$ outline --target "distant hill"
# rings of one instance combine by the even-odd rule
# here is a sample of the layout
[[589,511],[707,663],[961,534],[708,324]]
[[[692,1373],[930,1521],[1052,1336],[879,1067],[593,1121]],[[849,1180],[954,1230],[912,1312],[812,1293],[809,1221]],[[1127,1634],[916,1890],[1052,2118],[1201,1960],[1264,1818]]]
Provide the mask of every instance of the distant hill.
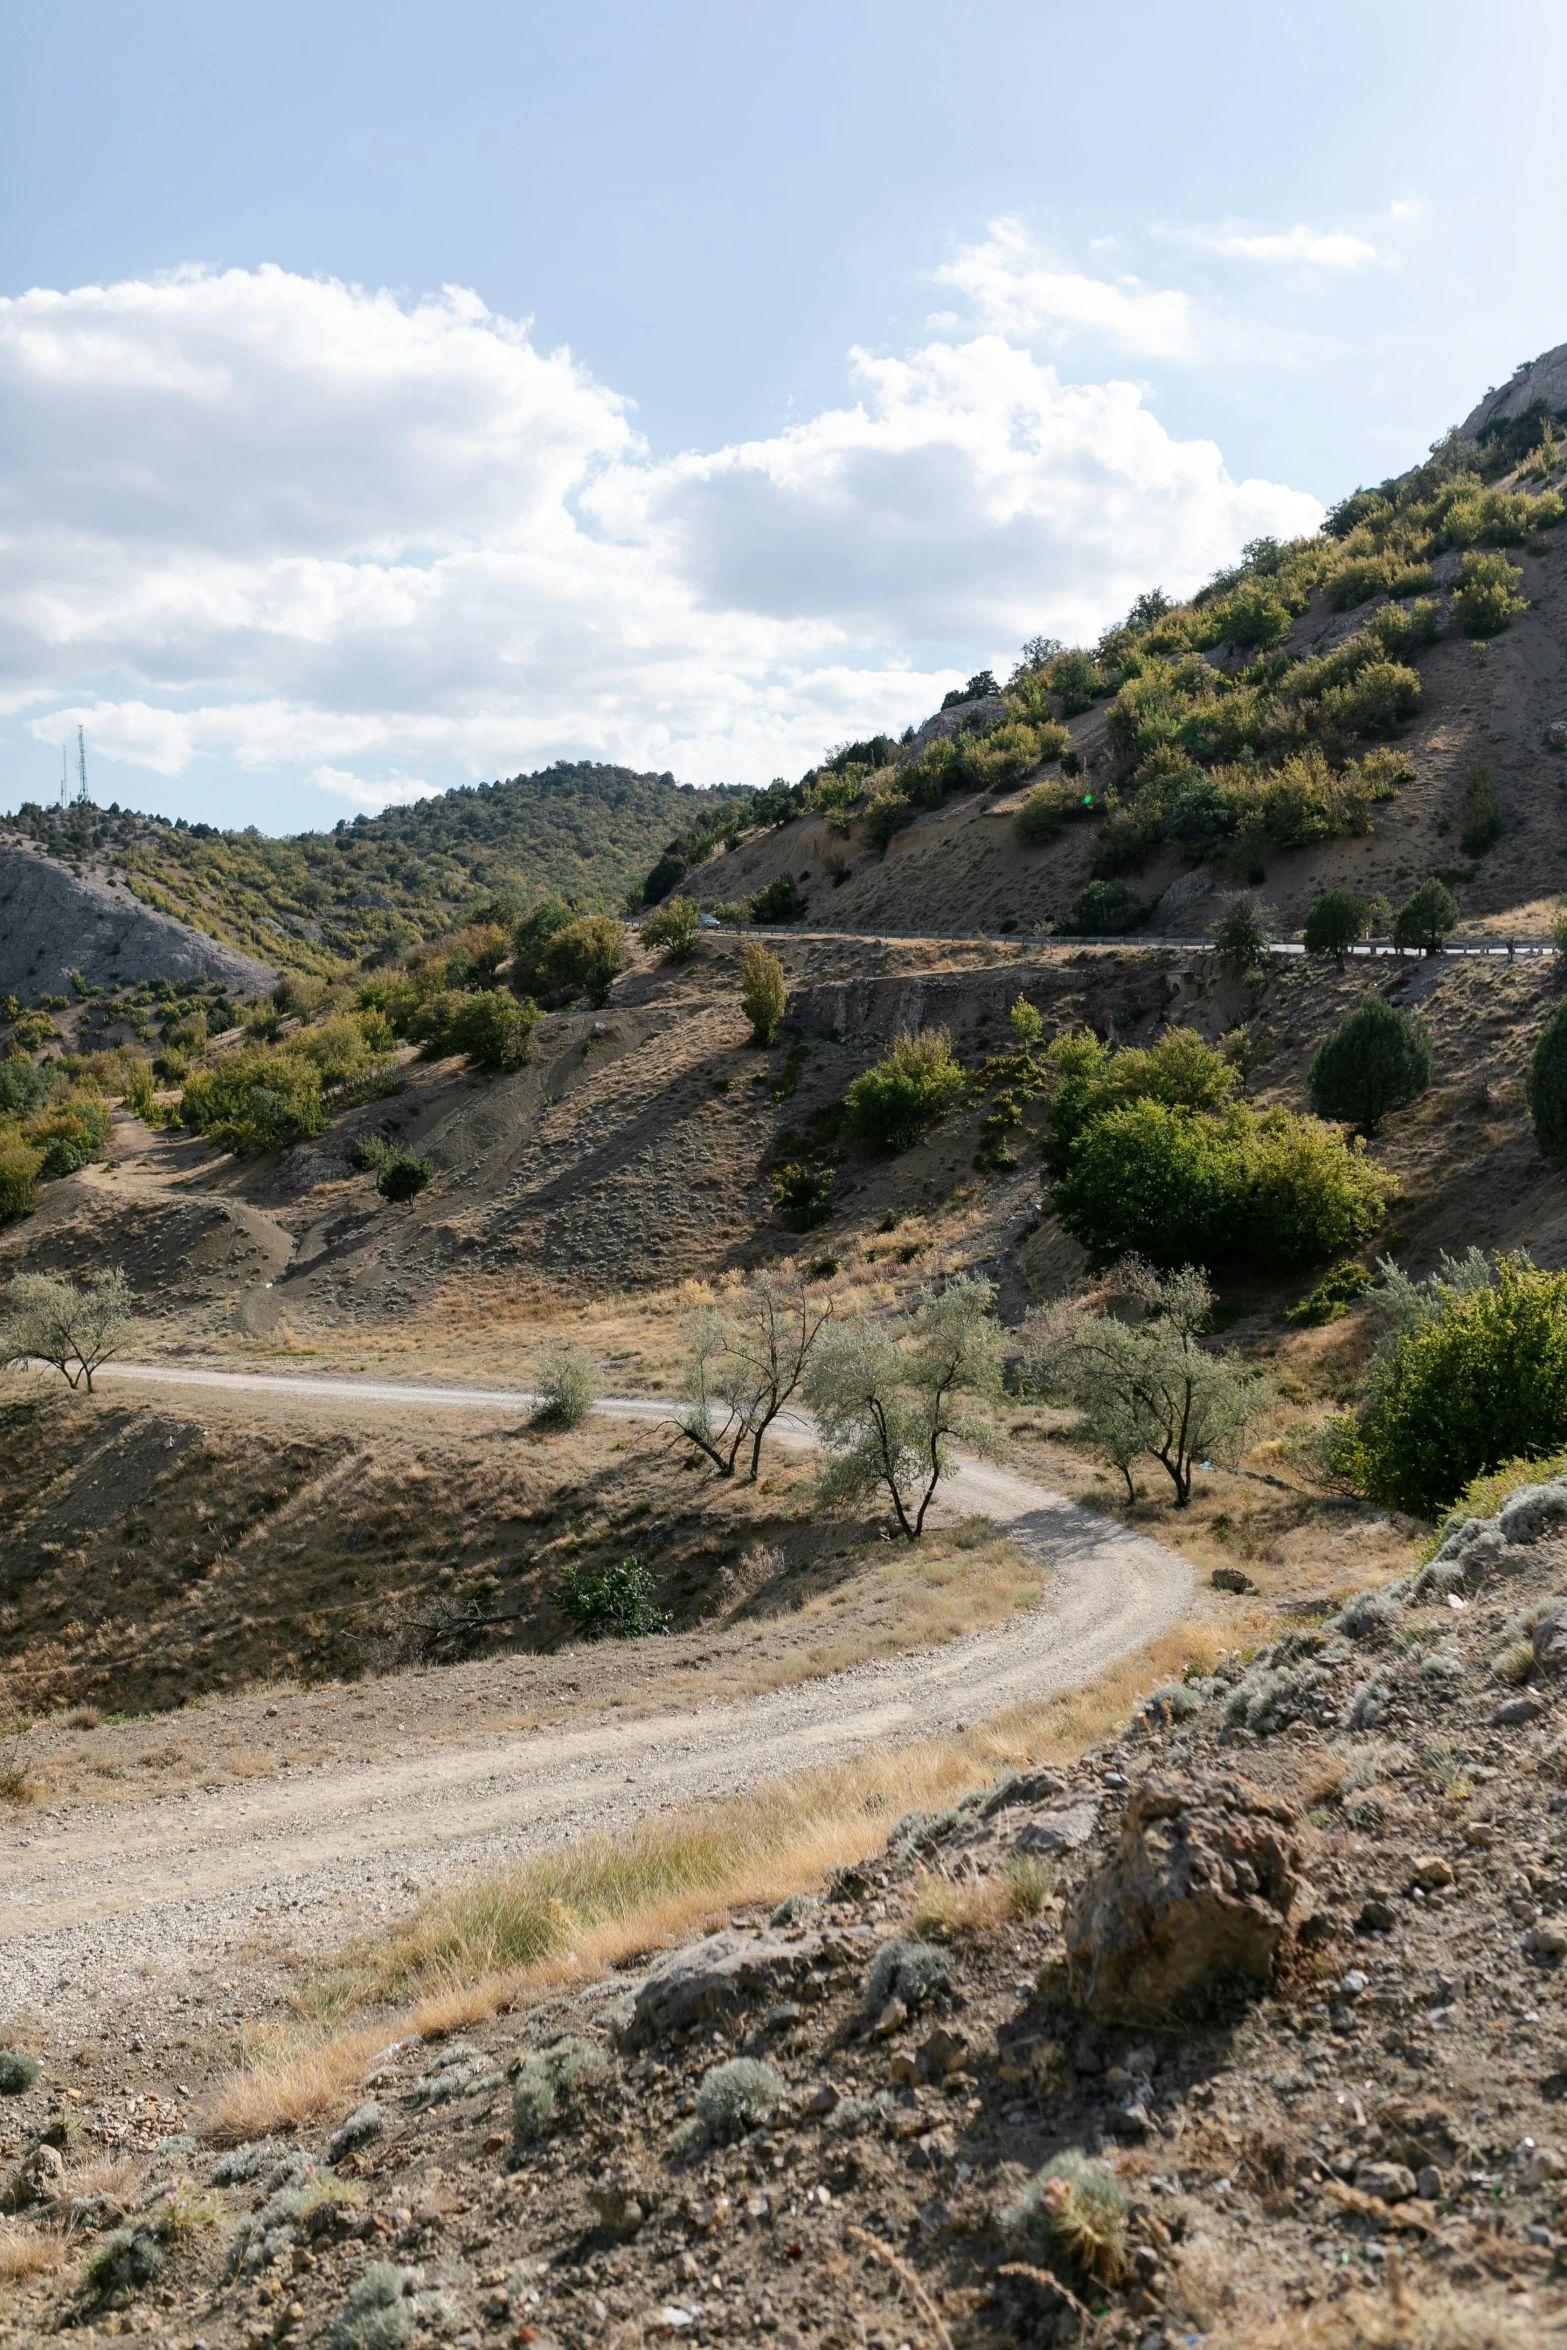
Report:
[[75,804],[62,808],[29,803],[0,822],[0,849],[26,841],[80,879],[114,888],[265,965],[324,972],[437,935],[480,898],[499,895],[523,904],[560,893],[611,905],[639,881],[670,837],[728,812],[746,793],[737,785],[702,791],[678,786],[672,777],[590,762],[560,763],[537,773],[448,792],[409,807],[343,822],[332,830],[282,838]]

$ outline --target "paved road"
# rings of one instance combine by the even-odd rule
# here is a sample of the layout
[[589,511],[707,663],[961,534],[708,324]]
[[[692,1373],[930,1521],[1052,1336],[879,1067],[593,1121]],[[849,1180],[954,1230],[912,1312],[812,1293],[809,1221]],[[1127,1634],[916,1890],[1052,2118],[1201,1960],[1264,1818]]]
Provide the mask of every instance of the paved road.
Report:
[[[881,1744],[929,1735],[1080,1684],[1178,1622],[1189,1604],[1194,1574],[1185,1558],[1007,1470],[966,1461],[943,1490],[951,1508],[986,1515],[1052,1571],[1046,1603],[990,1633],[771,1692],[624,1721],[591,1717],[578,1729],[325,1766],[292,1784],[273,1778],[57,1820],[37,1819],[0,1845],[0,2013],[46,2001],[59,1977],[107,1986],[141,1963],[176,1968],[246,1935],[258,1911],[283,1893],[306,1936],[329,1941],[343,1930],[343,1909],[402,1907],[411,1885],[594,1829],[625,1827],[658,1804],[699,1802]],[[406,1408],[518,1413],[533,1406],[526,1391],[233,1371],[203,1366],[114,1363],[100,1375],[109,1384],[330,1397],[374,1416]],[[667,1402],[628,1397],[599,1405],[609,1417],[666,1418]],[[809,1423],[794,1417],[779,1433],[797,1445],[811,1442]]]

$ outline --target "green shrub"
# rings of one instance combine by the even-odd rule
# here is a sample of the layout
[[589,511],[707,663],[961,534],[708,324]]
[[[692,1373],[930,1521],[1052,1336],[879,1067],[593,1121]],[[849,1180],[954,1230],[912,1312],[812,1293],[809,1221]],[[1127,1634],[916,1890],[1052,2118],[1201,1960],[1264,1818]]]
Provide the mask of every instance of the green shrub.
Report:
[[1553,1012],[1535,1045],[1525,1090],[1536,1139],[1542,1152],[1551,1159],[1567,1159],[1567,1002]]
[[[1398,603],[1389,603],[1367,621],[1366,629],[1391,659],[1398,660],[1435,640],[1439,617],[1439,607],[1430,599],[1421,599],[1408,608]],[[1424,582],[1429,584],[1429,573]]]
[[1169,1108],[1195,1112],[1222,1109],[1232,1100],[1237,1072],[1227,1059],[1206,1044],[1193,1029],[1170,1029],[1150,1048],[1129,1048],[1113,1052],[1088,1029],[1072,1031],[1053,1042],[1046,1063],[1052,1090],[1042,1151],[1047,1170],[1053,1177],[1065,1173],[1077,1138],[1113,1110],[1148,1099]]
[[947,1951],[937,1944],[910,1938],[897,1938],[884,1943],[876,1951],[862,1988],[862,2003],[867,2013],[878,2014],[892,1998],[900,1999],[911,2012],[928,2005],[949,1987],[953,1963]]
[[564,998],[585,996],[590,1008],[602,1009],[608,1005],[613,984],[625,965],[622,924],[607,915],[575,919],[550,936],[543,958],[548,991]]
[[531,1059],[531,1035],[541,1016],[534,1003],[521,1001],[493,986],[457,998],[448,1023],[446,1039],[449,1048],[464,1053],[475,1068],[500,1073],[514,1072]]
[[1260,581],[1244,584],[1210,612],[1215,641],[1234,649],[1266,650],[1280,644],[1289,633],[1292,617],[1289,607]]
[[1109,690],[1109,681],[1094,655],[1080,648],[1071,648],[1057,655],[1048,663],[1043,673],[1048,687],[1060,697],[1063,718],[1068,719],[1088,709]]
[[154,1094],[153,1073],[147,1061],[137,1060],[128,1064],[124,1072],[122,1097],[125,1107],[144,1121],[152,1115],[154,1108]]
[[526,2054],[518,2068],[514,2084],[512,2130],[514,2150],[526,2148],[548,2135],[564,2104],[569,2104],[578,2086],[607,2071],[609,2062],[600,2047],[579,2038],[566,2038],[549,2047]]
[[1055,839],[1067,824],[1092,817],[1098,811],[1094,793],[1079,791],[1067,782],[1053,781],[1037,785],[1024,797],[1013,818],[1013,830],[1023,845],[1043,845]]
[[1017,2240],[1038,2259],[1052,2263],[1079,2283],[1101,2290],[1121,2284],[1128,2271],[1127,2227],[1128,2193],[1108,2167],[1071,2148],[1054,2157],[1000,2212],[1002,2234]]
[[[553,899],[535,907],[516,924],[512,938],[512,963],[509,982],[517,994],[540,999],[548,993],[553,983],[549,960],[550,947],[557,936],[580,919],[580,908],[562,899]],[[649,896],[657,895],[650,888]]]
[[1446,1507],[1471,1481],[1522,1455],[1546,1456],[1567,1442],[1567,1273],[1545,1273],[1522,1255],[1501,1257],[1484,1283],[1406,1286],[1419,1302],[1374,1359],[1364,1405],[1339,1454],[1340,1463],[1378,1505],[1429,1517]]
[[779,958],[755,942],[748,942],[742,949],[740,959],[740,997],[742,1010],[751,1024],[752,1040],[757,1046],[770,1047],[775,1041],[787,1000],[785,973]]
[[1310,1262],[1360,1244],[1375,1231],[1385,1207],[1386,1183],[1379,1170],[1331,1128],[1281,1109],[1262,1116],[1237,1103],[1220,1116],[1202,1115],[1142,1098],[1097,1119],[1075,1141],[1054,1198],[1062,1226],[1083,1245],[1095,1270],[1131,1253],[1164,1270],[1238,1253],[1281,1266]]
[[900,1033],[887,1057],[854,1080],[844,1100],[850,1130],[866,1148],[893,1155],[911,1148],[956,1102],[965,1088],[965,1074],[954,1056],[946,1029]]
[[324,1132],[327,1122],[320,1070],[314,1062],[281,1048],[258,1045],[223,1054],[211,1067],[195,1072],[185,1086],[179,1109],[183,1123],[202,1132],[217,1145],[242,1155],[286,1147]]
[[791,923],[802,918],[806,910],[806,901],[792,875],[784,872],[749,899],[751,920],[758,925]]
[[890,785],[871,794],[861,826],[861,837],[865,844],[884,855],[893,835],[913,820],[914,809],[906,793],[894,786]]
[[1454,597],[1454,614],[1468,636],[1486,638],[1505,630],[1514,614],[1527,608],[1527,599],[1521,592],[1521,573],[1504,555],[1471,553],[1464,556]]
[[405,2288],[409,2282],[406,2271],[391,2262],[377,2261],[367,2269],[352,2290],[345,2306],[334,2318],[327,2334],[328,2350],[406,2350],[420,2329]]
[[1303,943],[1309,954],[1331,954],[1340,961],[1347,948],[1366,937],[1371,927],[1371,911],[1369,903],[1348,888],[1336,888],[1323,893],[1310,908],[1304,928]]
[[1013,1038],[1021,1053],[1032,1054],[1038,1050],[1044,1035],[1044,1020],[1038,1009],[1021,994],[1010,1007],[1008,1018]]
[[1312,1108],[1320,1117],[1345,1121],[1369,1137],[1386,1114],[1408,1105],[1430,1086],[1433,1067],[1432,1047],[1426,1030],[1406,1013],[1377,996],[1369,996],[1320,1046],[1311,1065],[1308,1090]]
[[20,2050],[7,2046],[0,2046],[0,2095],[18,2095],[30,2090],[39,2079],[40,2067],[36,2060]]
[[584,1349],[566,1342],[554,1342],[543,1349],[535,1365],[534,1382],[539,1399],[537,1418],[546,1425],[561,1428],[576,1428],[590,1415],[602,1389],[593,1359]]
[[837,1182],[838,1155],[827,1158],[815,1157],[776,1163],[770,1172],[773,1210],[786,1229],[806,1233],[829,1220],[833,1212]]
[[1283,1322],[1298,1327],[1321,1327],[1344,1318],[1352,1303],[1375,1287],[1375,1274],[1357,1262],[1335,1266],[1320,1280],[1306,1297],[1284,1311],[1280,1318]]
[[787,2095],[787,2082],[769,2063],[743,2057],[726,2061],[706,2074],[697,2092],[695,2117],[709,2143],[726,2143],[760,2124]]
[[661,952],[663,960],[670,962],[688,960],[694,951],[700,925],[700,909],[695,900],[681,895],[668,899],[642,923],[640,935],[642,943],[650,949]]
[[1466,791],[1460,844],[1463,854],[1470,859],[1477,859],[1486,854],[1501,838],[1504,828],[1500,801],[1482,769],[1478,768],[1471,772]]
[[391,1147],[383,1150],[376,1159],[376,1187],[378,1194],[392,1204],[409,1204],[432,1182],[434,1170],[430,1161],[406,1149]]
[[638,1638],[667,1632],[672,1618],[656,1604],[656,1585],[650,1571],[632,1556],[618,1565],[567,1567],[555,1588],[554,1599],[584,1639]]
[[35,1212],[37,1188],[43,1169],[43,1153],[29,1145],[15,1128],[0,1127],[0,1222],[15,1220]]
[[111,2231],[94,2249],[83,2272],[84,2289],[95,2298],[121,2307],[134,2293],[160,2276],[165,2263],[164,2251],[153,2236],[140,2227],[122,2226]]
[[1395,915],[1392,933],[1393,943],[1399,947],[1435,951],[1460,920],[1460,910],[1452,894],[1440,880],[1433,876],[1420,885]]
[[1129,883],[1099,879],[1089,882],[1075,899],[1065,928],[1072,934],[1086,936],[1123,935],[1140,927],[1148,910],[1139,894]]

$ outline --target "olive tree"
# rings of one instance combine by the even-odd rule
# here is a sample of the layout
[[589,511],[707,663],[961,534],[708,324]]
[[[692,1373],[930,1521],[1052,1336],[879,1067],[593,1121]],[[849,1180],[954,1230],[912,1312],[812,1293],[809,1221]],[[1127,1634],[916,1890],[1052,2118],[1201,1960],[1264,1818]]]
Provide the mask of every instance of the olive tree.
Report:
[[59,1371],[73,1389],[82,1386],[92,1393],[94,1373],[122,1347],[132,1325],[132,1298],[123,1270],[117,1267],[94,1276],[83,1285],[45,1275],[22,1273],[13,1279],[6,1294],[0,1330],[0,1362],[43,1361]]
[[766,1432],[800,1387],[820,1337],[833,1316],[833,1301],[809,1299],[804,1282],[792,1266],[760,1270],[722,1306],[705,1307],[689,1324],[685,1403],[676,1417],[681,1432],[725,1477],[734,1476],[742,1450],[749,1446],[748,1482],[756,1482]]
[[1208,928],[1220,962],[1242,978],[1267,969],[1276,933],[1276,918],[1273,908],[1245,892],[1228,898],[1221,914]]
[[[1234,1456],[1268,1396],[1264,1381],[1231,1354],[1205,1348],[1199,1339],[1213,1309],[1213,1294],[1204,1275],[1191,1265],[1165,1276],[1136,1258],[1126,1258],[1098,1302],[1071,1298],[1030,1318],[1024,1329],[1025,1367],[1036,1386],[1068,1396],[1081,1413],[1080,1432],[1093,1448],[1119,1469],[1134,1500],[1131,1463],[1144,1454],[1158,1460],[1172,1482],[1178,1509],[1189,1504],[1197,1461]],[[1098,1309],[1105,1302],[1142,1311],[1137,1323]]]
[[983,1408],[1000,1394],[1006,1336],[993,1315],[994,1285],[980,1276],[959,1276],[940,1290],[926,1289],[900,1329],[860,1316],[837,1326],[821,1343],[806,1378],[805,1390],[827,1458],[820,1489],[824,1505],[836,1506],[881,1490],[888,1496],[901,1533],[911,1543],[919,1538],[939,1483],[952,1467],[951,1442],[960,1438],[983,1452],[999,1449],[999,1436]]

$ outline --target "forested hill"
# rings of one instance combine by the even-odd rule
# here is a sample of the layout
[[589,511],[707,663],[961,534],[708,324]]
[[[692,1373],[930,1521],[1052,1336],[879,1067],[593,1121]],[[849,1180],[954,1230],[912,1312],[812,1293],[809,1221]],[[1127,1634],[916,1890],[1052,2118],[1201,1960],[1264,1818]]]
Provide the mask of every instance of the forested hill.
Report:
[[501,896],[522,905],[557,893],[611,905],[640,880],[669,838],[731,808],[745,793],[736,785],[701,791],[678,786],[672,778],[604,764],[562,762],[533,774],[451,791],[408,807],[342,822],[330,831],[277,838],[84,805],[62,808],[29,804],[0,821],[0,839],[24,835],[78,874],[124,882],[141,901],[274,964],[323,971],[441,933],[479,896]]

